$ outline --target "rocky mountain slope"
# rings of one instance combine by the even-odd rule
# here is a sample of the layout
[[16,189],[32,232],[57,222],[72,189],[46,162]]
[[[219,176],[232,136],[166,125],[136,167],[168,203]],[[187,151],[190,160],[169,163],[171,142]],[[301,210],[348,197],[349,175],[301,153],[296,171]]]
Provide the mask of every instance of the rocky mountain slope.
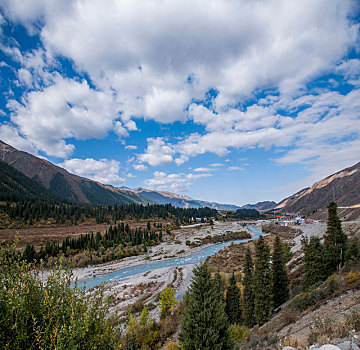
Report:
[[159,204],[171,204],[174,206],[184,208],[195,208],[208,207],[219,210],[233,210],[240,209],[240,207],[235,205],[227,204],[221,204],[221,203],[205,201],[193,199],[187,196],[164,191],[157,191],[143,188],[139,187],[132,190],[136,193],[142,196],[152,200]]
[[360,162],[353,166],[342,170],[323,179],[317,182],[310,187],[304,189],[281,201],[275,208],[282,212],[306,214],[310,214],[327,206],[329,202],[335,199],[339,207],[358,208],[360,207]]
[[154,202],[137,194],[132,191],[119,189],[114,187],[105,185],[73,174],[43,159],[34,156],[26,152],[20,151],[5,143],[0,140],[0,159],[16,169],[29,178],[35,181],[57,195],[63,198],[71,201],[94,204],[127,204],[131,203],[142,204],[152,203]]

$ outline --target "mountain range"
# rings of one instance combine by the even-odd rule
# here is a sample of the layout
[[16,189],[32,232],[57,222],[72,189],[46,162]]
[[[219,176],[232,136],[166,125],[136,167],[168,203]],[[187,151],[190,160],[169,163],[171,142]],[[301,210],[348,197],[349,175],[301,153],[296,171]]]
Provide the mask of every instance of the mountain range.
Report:
[[43,186],[59,197],[69,201],[93,204],[113,204],[117,203],[126,204],[134,203],[139,204],[153,204],[153,201],[139,195],[132,191],[119,189],[118,188],[102,184],[98,182],[81,177],[71,173],[64,169],[53,164],[48,161],[19,150],[1,141],[0,142],[0,159],[20,172],[30,179]]
[[[127,187],[123,186],[119,188],[109,185],[107,185],[73,174],[62,168],[53,164],[46,160],[32,155],[26,152],[20,151],[0,140],[0,160],[6,163],[18,171],[37,184],[43,186],[48,190],[47,195],[51,193],[60,198],[75,202],[94,204],[127,204],[131,203],[140,204],[172,204],[173,206],[185,208],[193,208],[208,207],[219,210],[236,210],[242,208],[236,205],[205,201],[193,199],[185,195],[140,188],[131,189]],[[12,182],[16,189],[19,188],[19,183]],[[1,183],[9,190],[8,184]],[[9,177],[7,174],[6,178],[9,183]],[[19,174],[16,174],[16,178],[19,178]],[[1,177],[5,179],[5,175]],[[39,188],[36,189],[40,193]]]
[[185,195],[162,191],[158,191],[139,187],[132,189],[125,187],[118,188],[95,181],[73,174],[62,168],[53,164],[46,160],[18,150],[0,140],[0,160],[8,165],[1,164],[0,169],[1,180],[0,188],[3,198],[17,198],[21,192],[25,198],[50,198],[52,201],[62,199],[73,202],[87,203],[96,205],[113,204],[168,204],[178,207],[187,208],[193,208],[208,207],[219,210],[255,209],[259,211],[267,211],[273,209],[278,212],[282,212],[302,214],[310,214],[320,209],[326,208],[329,201],[335,199],[338,205],[347,209],[360,208],[360,162],[351,167],[344,169],[317,182],[310,187],[304,189],[286,198],[277,204],[272,201],[264,201],[253,204],[247,204],[240,206],[194,199]]
[[169,203],[173,205],[173,206],[185,208],[191,207],[195,208],[204,207],[208,207],[219,210],[226,210],[249,209],[255,209],[260,211],[264,211],[272,209],[276,206],[276,202],[268,201],[259,202],[255,204],[247,204],[243,206],[239,206],[231,204],[222,204],[222,203],[206,201],[194,199],[190,197],[181,194],[177,194],[165,191],[157,191],[143,188],[139,187],[131,190],[138,194],[149,199],[151,199],[160,204],[164,204]]

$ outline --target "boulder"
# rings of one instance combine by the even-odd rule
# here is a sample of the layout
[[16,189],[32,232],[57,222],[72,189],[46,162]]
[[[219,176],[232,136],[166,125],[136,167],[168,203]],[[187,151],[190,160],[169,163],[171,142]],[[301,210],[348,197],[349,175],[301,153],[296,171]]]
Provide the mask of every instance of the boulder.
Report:
[[321,346],[319,350],[342,350],[339,347],[331,344],[326,344],[322,346]]
[[360,350],[359,346],[357,346],[354,342],[350,343],[350,341],[345,341],[336,345],[342,350]]

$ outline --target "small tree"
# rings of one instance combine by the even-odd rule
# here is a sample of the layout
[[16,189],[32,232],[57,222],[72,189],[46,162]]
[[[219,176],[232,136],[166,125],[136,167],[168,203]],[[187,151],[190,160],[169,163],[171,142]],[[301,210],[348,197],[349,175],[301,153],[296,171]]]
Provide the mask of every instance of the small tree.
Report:
[[171,286],[167,286],[165,290],[161,292],[160,297],[160,314],[162,318],[166,317],[175,308],[177,304],[177,302],[175,299],[175,292]]
[[311,286],[316,283],[324,280],[327,276],[325,261],[326,257],[325,250],[318,237],[312,236],[310,240],[306,237],[302,239],[302,249],[304,253],[304,267],[305,273],[303,285],[303,289],[306,290]]
[[347,236],[343,233],[342,228],[341,221],[337,215],[337,206],[335,202],[330,202],[328,206],[328,214],[327,229],[326,233],[324,237],[324,244],[326,249],[327,255],[327,275],[330,275],[338,269],[344,262],[344,258],[346,247]]
[[276,308],[283,304],[289,297],[289,286],[288,288],[289,281],[286,267],[283,254],[282,244],[280,239],[277,235],[274,244],[272,259],[272,288],[274,308]]
[[225,310],[229,320],[230,324],[240,324],[242,321],[241,293],[237,285],[236,284],[236,280],[235,276],[233,271],[233,273],[230,279],[230,284],[227,289],[226,298],[226,303]]
[[253,275],[253,263],[250,248],[248,247],[245,257],[244,274],[243,285],[244,283],[244,294],[243,298],[244,308],[244,324],[248,327],[253,327],[255,323],[254,312],[254,298]]
[[204,263],[193,270],[194,276],[192,282],[185,296],[184,300],[185,304],[182,316],[181,330],[179,336],[182,347],[182,349],[187,350],[199,349],[224,350],[231,348],[228,331],[228,320],[225,311],[225,307],[224,303],[219,296],[215,282],[211,277],[210,271],[206,263]]
[[270,249],[268,244],[264,240],[263,236],[260,236],[259,240],[255,245],[255,249],[256,253],[255,258],[254,290],[254,311],[256,323],[260,325],[264,324],[269,318],[271,313],[272,307],[272,294],[270,260]]

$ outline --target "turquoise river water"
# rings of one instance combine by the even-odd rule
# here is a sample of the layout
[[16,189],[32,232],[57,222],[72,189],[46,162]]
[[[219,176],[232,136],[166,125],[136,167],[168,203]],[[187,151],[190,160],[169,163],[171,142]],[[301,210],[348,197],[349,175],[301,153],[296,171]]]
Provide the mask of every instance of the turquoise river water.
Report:
[[78,285],[81,287],[85,285],[87,290],[103,283],[115,282],[120,280],[127,279],[131,276],[149,271],[166,267],[172,267],[193,264],[197,264],[203,261],[208,257],[213,255],[220,251],[224,247],[233,244],[242,243],[258,239],[263,233],[260,228],[253,226],[249,226],[255,235],[255,236],[249,239],[236,240],[215,244],[198,251],[188,256],[176,258],[172,258],[156,262],[150,262],[146,264],[141,264],[100,275],[91,278],[87,278],[86,281],[78,281]]

